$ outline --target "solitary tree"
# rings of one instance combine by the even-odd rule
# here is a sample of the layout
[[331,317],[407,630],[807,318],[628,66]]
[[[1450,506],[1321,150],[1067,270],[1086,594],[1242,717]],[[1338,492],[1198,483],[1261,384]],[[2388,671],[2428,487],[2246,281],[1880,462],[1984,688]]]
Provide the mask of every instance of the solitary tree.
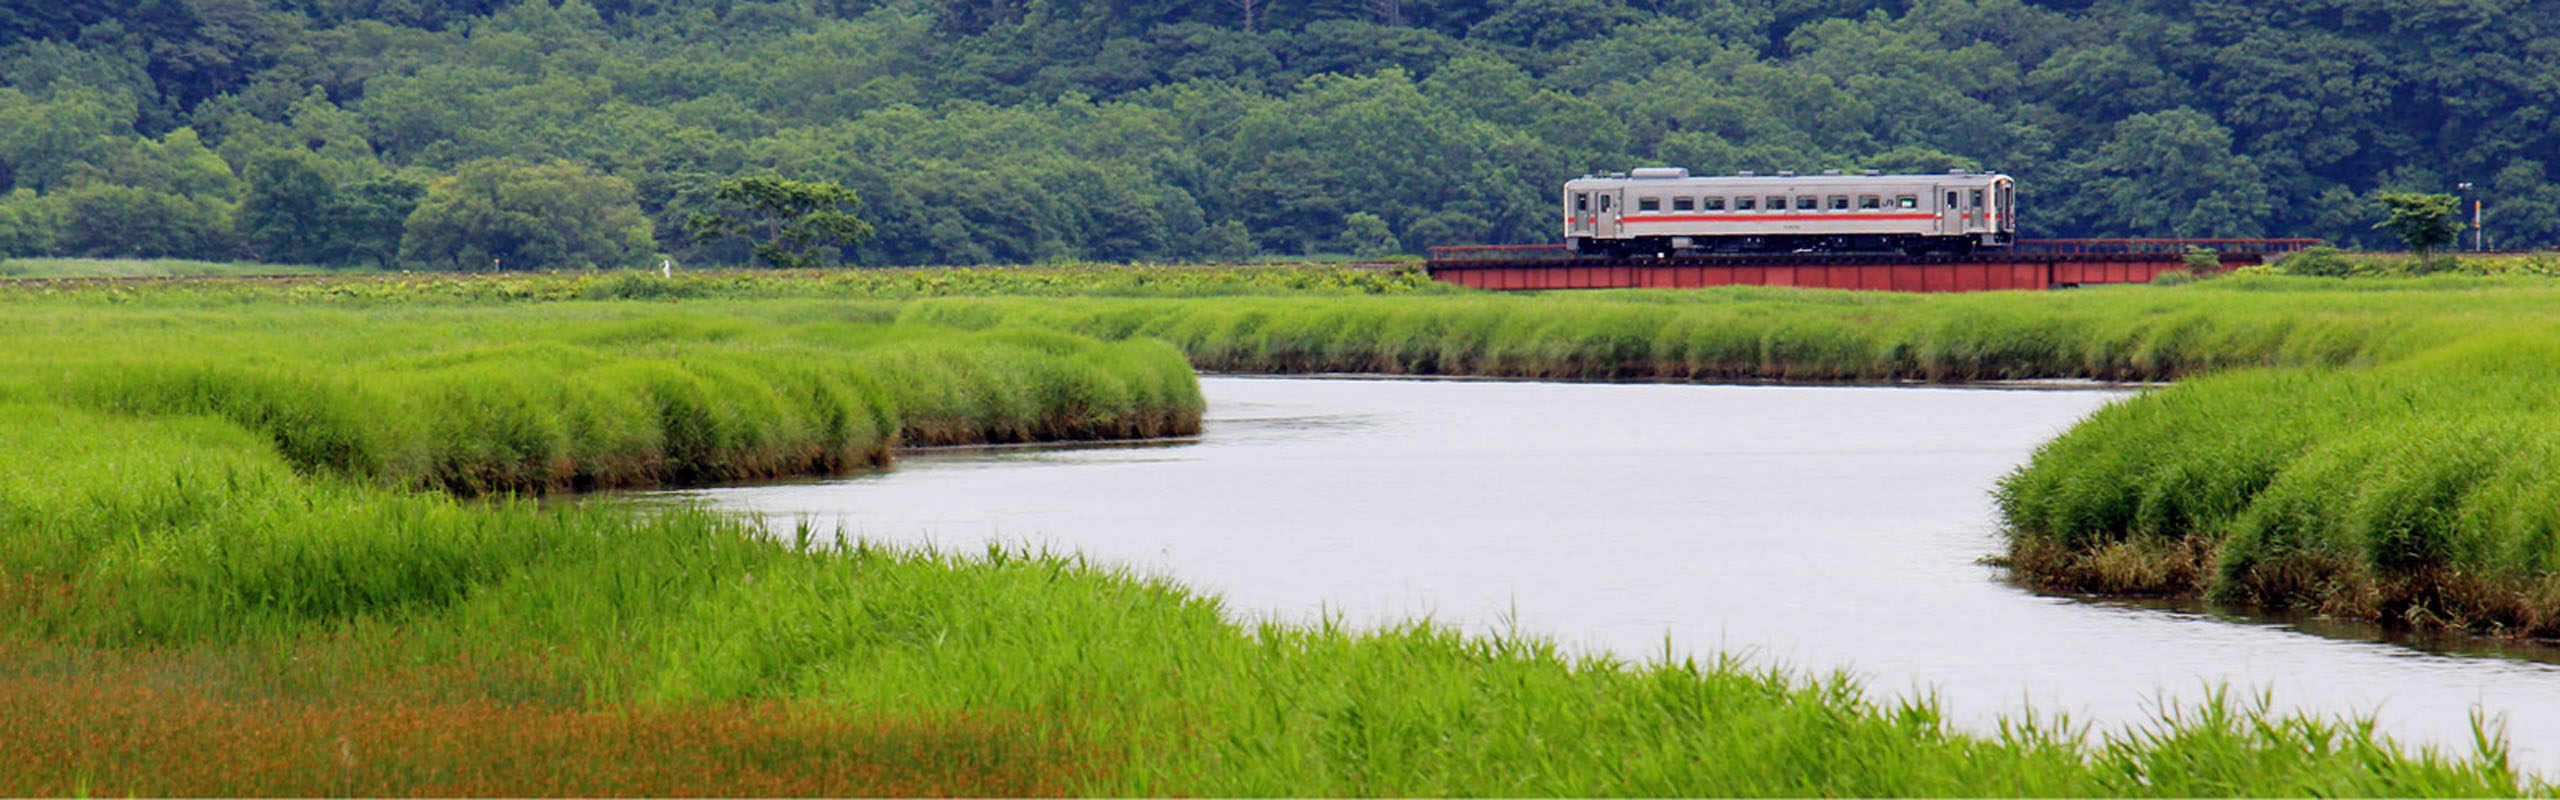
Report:
[[1345,228],[1336,240],[1339,248],[1359,258],[1382,258],[1398,254],[1402,248],[1386,222],[1377,215],[1364,211],[1350,213],[1345,219]]
[[[461,165],[454,175],[429,183],[403,225],[401,259],[464,269],[547,269],[618,267],[639,264],[653,249],[651,224],[636,204],[636,191],[631,182],[572,163],[527,164],[511,160],[480,160]],[[395,207],[403,198],[386,197]]]
[[856,192],[829,182],[800,182],[773,176],[756,176],[726,180],[715,189],[713,199],[728,206],[719,213],[696,213],[688,224],[698,242],[708,243],[730,236],[757,239],[752,248],[757,259],[775,268],[811,268],[827,266],[834,260],[828,254],[870,238],[874,229],[852,213],[862,205]]
[[2453,243],[2464,226],[2453,218],[2459,200],[2454,195],[2402,192],[2385,192],[2375,195],[2388,211],[2388,217],[2373,227],[2391,231],[2406,243],[2423,263],[2434,248]]

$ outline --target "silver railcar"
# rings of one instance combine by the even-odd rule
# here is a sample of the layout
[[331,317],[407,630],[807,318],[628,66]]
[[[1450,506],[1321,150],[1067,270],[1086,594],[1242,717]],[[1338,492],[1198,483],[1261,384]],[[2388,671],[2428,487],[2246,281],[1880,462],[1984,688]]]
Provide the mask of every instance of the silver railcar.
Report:
[[2006,248],[2015,238],[2014,181],[2004,174],[1958,171],[1941,174],[1899,175],[1826,173],[1693,177],[1683,168],[1657,167],[1604,176],[1587,176],[1564,183],[1565,241],[1578,254],[1613,256],[1723,252],[1882,251],[1968,253],[1977,248]]

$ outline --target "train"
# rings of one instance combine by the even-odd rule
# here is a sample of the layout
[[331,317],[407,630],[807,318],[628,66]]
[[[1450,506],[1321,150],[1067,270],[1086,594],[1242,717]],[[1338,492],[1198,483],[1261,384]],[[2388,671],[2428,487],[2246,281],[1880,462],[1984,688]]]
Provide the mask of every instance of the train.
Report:
[[1681,167],[1645,167],[1622,173],[1583,176],[1563,184],[1565,242],[1576,255],[1604,257],[1666,257],[1715,253],[1824,252],[1900,252],[1916,256],[1938,253],[1967,254],[1980,249],[2003,249],[2015,242],[2015,182],[2006,174],[1960,170],[1939,174],[1844,174],[1836,169],[1815,175],[1738,173],[1728,176],[1694,177]]

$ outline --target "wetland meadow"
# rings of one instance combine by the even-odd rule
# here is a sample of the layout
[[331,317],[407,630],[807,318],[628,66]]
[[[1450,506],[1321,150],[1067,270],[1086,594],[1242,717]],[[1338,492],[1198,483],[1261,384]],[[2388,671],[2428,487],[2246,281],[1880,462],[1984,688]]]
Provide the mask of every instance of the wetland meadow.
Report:
[[1777,664],[1687,641],[1652,655],[1563,646],[1572,633],[1399,620],[1278,619],[1126,560],[1054,547],[904,543],[611,492],[873,474],[931,446],[1182,439],[1215,417],[1199,372],[1491,377],[1550,381],[1904,385],[2071,379],[2138,383],[1974,491],[1997,511],[1979,554],[2046,591],[2191,599],[2516,642],[2560,633],[2560,516],[2550,512],[2560,434],[2547,419],[2560,364],[2560,286],[2533,276],[2319,279],[2240,275],[2179,286],[1927,296],[1766,289],[1501,295],[1455,290],[1397,269],[1092,267],[791,273],[302,276],[273,280],[26,280],[0,284],[0,633],[0,789],[12,794],[301,795],[2485,795],[2550,794],[2552,765],[2514,758],[2491,723],[2461,747],[2403,743],[2354,718],[2265,708],[2240,691],[2167,706],[2143,724],[2099,726],[2032,712],[1967,723],[1928,695],[1878,698],[1843,664]]

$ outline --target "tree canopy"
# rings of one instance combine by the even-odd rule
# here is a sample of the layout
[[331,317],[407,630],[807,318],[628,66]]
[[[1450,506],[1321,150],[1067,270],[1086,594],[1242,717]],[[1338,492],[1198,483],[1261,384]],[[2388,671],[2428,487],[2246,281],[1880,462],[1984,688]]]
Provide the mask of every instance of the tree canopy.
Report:
[[2455,195],[2406,192],[2387,192],[2376,196],[2387,212],[2386,218],[2374,226],[2392,233],[2422,257],[2437,248],[2454,243],[2464,226],[2453,219],[2458,200]]
[[795,181],[772,176],[751,176],[722,182],[711,196],[724,207],[720,212],[695,214],[690,223],[697,240],[709,243],[732,237],[756,239],[751,248],[757,260],[775,268],[814,268],[834,265],[841,250],[870,237],[873,228],[853,214],[862,204],[856,193],[831,183]]
[[524,270],[638,266],[652,250],[651,224],[636,205],[634,187],[622,178],[594,173],[584,166],[563,161],[534,165],[503,159],[483,159],[461,165],[454,175],[432,181],[407,219],[402,258],[451,269]]
[[[61,0],[0,12],[0,249],[40,254],[131,253],[457,267],[654,263],[652,255],[734,264],[756,256],[735,237],[695,237],[694,218],[740,212],[717,188],[753,176],[845,188],[873,235],[775,253],[835,252],[862,264],[1188,259],[1556,240],[1555,187],[1582,173],[1668,163],[1697,171],[1985,168],[2017,175],[2024,233],[2037,236],[2317,236],[2348,245],[2397,246],[2398,238],[2374,227],[2385,192],[2439,193],[2473,182],[2491,240],[2501,247],[2559,246],[2560,8],[2545,0],[2419,4],[2358,0],[2293,5],[2202,0],[1450,0],[1126,2],[983,0],[147,0]],[[539,207],[576,208],[602,231],[574,235]]]

